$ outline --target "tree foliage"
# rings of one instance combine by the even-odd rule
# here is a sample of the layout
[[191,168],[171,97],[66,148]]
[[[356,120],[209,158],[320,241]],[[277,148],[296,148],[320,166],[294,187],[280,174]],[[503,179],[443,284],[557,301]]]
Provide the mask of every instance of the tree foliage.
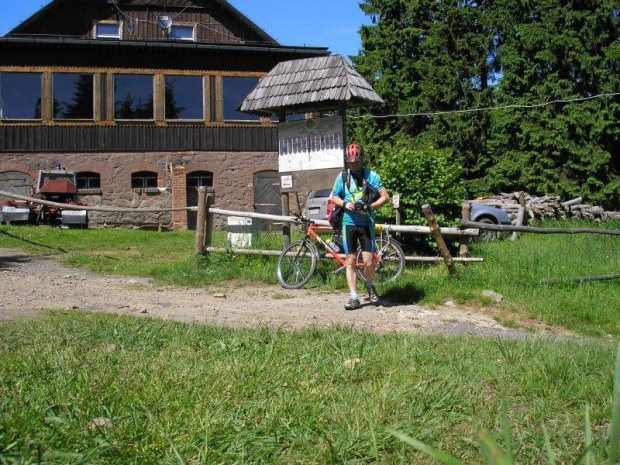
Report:
[[[359,141],[376,145],[408,142],[412,147],[432,146],[450,150],[452,163],[461,167],[468,195],[473,196],[505,190],[527,190],[535,194],[552,194],[566,197],[581,196],[609,207],[620,207],[620,130],[617,122],[620,116],[620,98],[612,96],[571,103],[557,103],[529,108],[519,106],[588,97],[620,91],[620,45],[618,31],[619,8],[616,0],[554,0],[498,2],[493,0],[364,0],[360,6],[373,22],[361,28],[362,50],[353,60],[357,70],[370,82],[386,103],[361,115],[417,115],[385,118],[362,118],[351,124],[351,131]],[[514,105],[518,107],[492,111],[458,112],[479,108]],[[451,112],[447,114],[424,115],[430,112]]]

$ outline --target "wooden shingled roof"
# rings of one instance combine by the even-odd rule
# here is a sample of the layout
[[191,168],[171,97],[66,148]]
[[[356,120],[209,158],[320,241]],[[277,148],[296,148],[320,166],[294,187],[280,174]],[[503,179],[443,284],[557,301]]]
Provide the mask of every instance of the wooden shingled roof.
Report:
[[329,56],[294,60],[278,63],[245,99],[237,110],[245,113],[262,115],[276,113],[297,113],[315,111],[325,111],[348,107],[365,106],[384,102],[381,98],[357,71],[340,55]]

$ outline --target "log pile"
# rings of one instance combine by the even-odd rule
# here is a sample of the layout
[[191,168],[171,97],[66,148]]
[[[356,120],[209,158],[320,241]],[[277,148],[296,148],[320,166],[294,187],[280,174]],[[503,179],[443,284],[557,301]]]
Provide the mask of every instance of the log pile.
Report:
[[[539,197],[528,194],[525,194],[526,209],[528,221],[535,221],[541,219],[585,219],[597,222],[610,219],[620,219],[620,212],[606,211],[600,206],[594,206],[583,202],[581,197],[563,202],[559,196],[545,196]],[[515,224],[519,209],[519,192],[508,193],[476,199],[476,202],[499,208],[507,212]]]

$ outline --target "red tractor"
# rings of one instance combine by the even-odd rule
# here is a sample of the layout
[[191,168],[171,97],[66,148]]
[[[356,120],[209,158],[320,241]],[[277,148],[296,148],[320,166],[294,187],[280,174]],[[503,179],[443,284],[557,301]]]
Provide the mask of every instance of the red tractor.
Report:
[[[87,227],[88,223],[87,210],[64,209],[61,207],[38,204],[20,200],[10,200],[4,202],[2,206],[2,221],[7,222],[33,222],[37,224],[46,224],[60,226],[76,226]],[[51,202],[70,205],[80,205],[77,199],[77,185],[75,172],[61,169],[43,170],[39,171],[36,190],[34,197]]]

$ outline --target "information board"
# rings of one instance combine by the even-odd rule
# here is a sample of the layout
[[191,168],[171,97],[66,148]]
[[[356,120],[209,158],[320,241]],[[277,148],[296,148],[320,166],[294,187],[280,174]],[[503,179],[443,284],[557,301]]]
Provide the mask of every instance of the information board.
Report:
[[282,123],[278,124],[279,169],[279,173],[287,173],[337,168],[343,168],[343,132],[342,119],[339,115],[335,117],[318,118]]

